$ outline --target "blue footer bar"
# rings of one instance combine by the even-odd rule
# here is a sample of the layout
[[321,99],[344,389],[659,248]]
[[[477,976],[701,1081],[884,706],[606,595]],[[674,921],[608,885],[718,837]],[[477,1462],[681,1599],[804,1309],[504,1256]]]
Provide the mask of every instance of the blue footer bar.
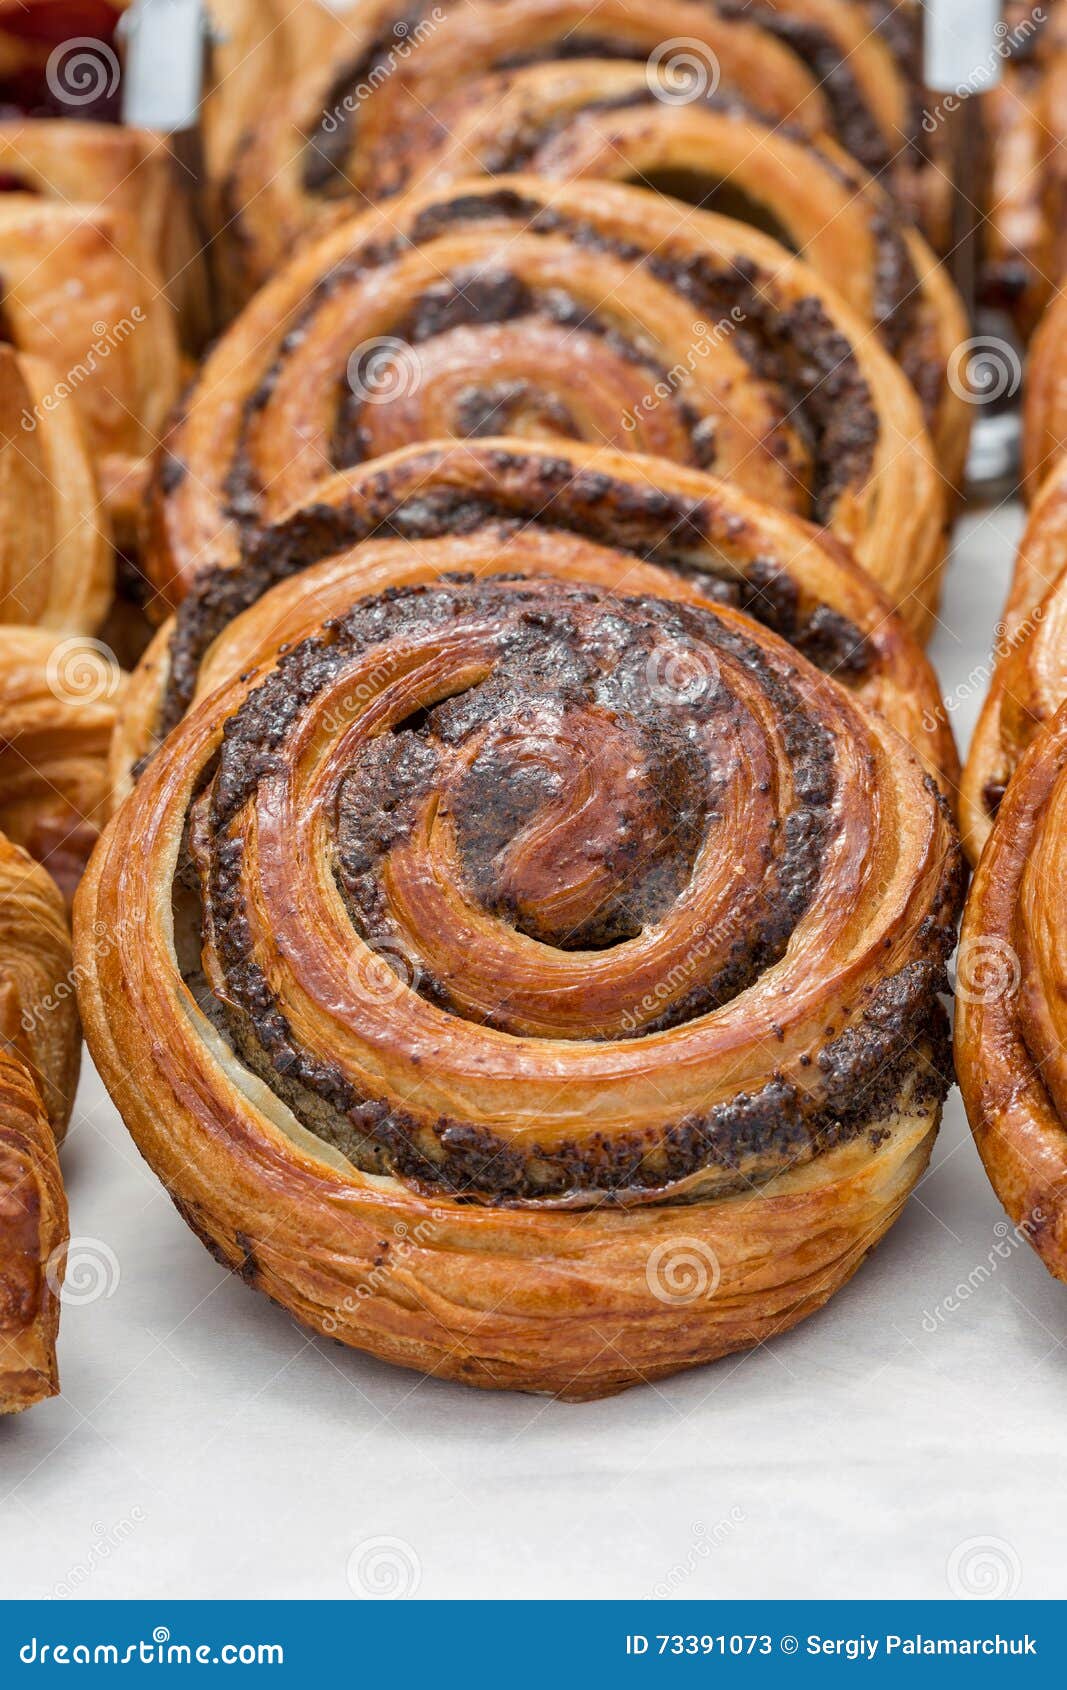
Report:
[[434,1688],[496,1686],[517,1690],[618,1684],[783,1685],[935,1681],[971,1685],[1062,1684],[1067,1630],[1067,1603],[1014,1601],[884,1602],[432,1602],[389,1600],[351,1602],[11,1602],[0,1604],[0,1685],[107,1675],[118,1678],[149,1672],[159,1679],[265,1675],[275,1682],[308,1682],[323,1671],[341,1675],[340,1684],[405,1690],[413,1675],[433,1674]]

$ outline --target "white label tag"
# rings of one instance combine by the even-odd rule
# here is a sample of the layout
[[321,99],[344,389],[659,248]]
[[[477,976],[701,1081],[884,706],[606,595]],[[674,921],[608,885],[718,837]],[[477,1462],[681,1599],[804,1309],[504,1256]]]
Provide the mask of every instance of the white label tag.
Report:
[[937,92],[978,93],[999,82],[1003,67],[1003,55],[998,49],[1002,43],[1001,0],[926,0],[924,11],[925,79],[928,86]]
[[125,62],[123,81],[123,118],[126,123],[167,133],[187,129],[197,121],[202,91],[204,42],[204,18],[202,0],[136,0],[123,19]]

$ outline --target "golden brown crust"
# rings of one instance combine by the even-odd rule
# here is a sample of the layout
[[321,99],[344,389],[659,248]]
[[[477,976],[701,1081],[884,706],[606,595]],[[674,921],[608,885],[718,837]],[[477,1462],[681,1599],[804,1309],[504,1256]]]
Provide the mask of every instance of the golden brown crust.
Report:
[[179,388],[180,364],[174,316],[153,263],[126,217],[120,211],[12,194],[0,197],[0,248],[3,252],[4,332],[18,350],[47,362],[58,374],[53,404],[70,406],[80,416],[94,461],[114,477],[117,467],[153,454]]
[[52,404],[57,379],[51,367],[0,344],[0,622],[35,625],[59,633],[93,633],[110,605],[114,572],[110,543],[81,423],[69,404]]
[[[698,100],[677,104],[665,73],[657,80],[645,67],[612,61],[578,60],[534,66],[472,82],[440,109],[441,137],[428,148],[424,135],[398,135],[387,164],[414,187],[440,189],[483,168],[490,175],[519,170],[553,179],[598,178],[641,185],[757,226],[803,257],[865,321],[874,324],[918,390],[947,478],[960,485],[969,441],[970,408],[947,382],[948,361],[969,335],[964,309],[949,277],[917,231],[899,218],[886,192],[839,146],[774,125],[739,103]],[[371,171],[365,189],[375,199],[389,192],[390,176]]]
[[177,604],[202,566],[234,561],[245,538],[304,495],[324,473],[421,438],[494,433],[594,439],[711,468],[767,502],[811,516],[848,544],[913,626],[926,631],[943,556],[945,493],[914,391],[868,330],[810,270],[753,229],[615,184],[555,183],[516,177],[466,182],[434,195],[412,197],[344,225],[304,250],[261,291],[214,349],[183,404],[157,473],[147,541],[147,569],[167,603]]
[[915,141],[919,109],[905,62],[913,57],[919,19],[898,14],[886,32],[847,0],[717,0],[710,5],[671,0],[651,8],[637,0],[599,0],[592,6],[567,0],[510,0],[506,3],[420,5],[378,0],[340,18],[284,89],[259,107],[233,156],[223,195],[230,222],[230,266],[236,292],[247,294],[271,273],[302,233],[330,224],[341,201],[356,211],[381,194],[405,187],[414,158],[434,148],[456,93],[512,65],[551,63],[564,72],[574,59],[683,64],[725,101],[745,100],[775,124],[787,122],[808,134],[830,131],[862,164],[887,181],[908,211],[921,211],[935,170]]
[[155,272],[164,279],[187,346],[200,347],[212,329],[206,273],[189,192],[167,138],[144,130],[112,124],[37,118],[0,120],[0,182],[4,194],[28,195],[69,205],[98,206],[117,217],[122,230],[135,234],[137,248],[147,254]]
[[1063,461],[1049,476],[1032,508],[1017,556],[1009,596],[996,631],[995,666],[968,755],[960,790],[960,820],[968,855],[974,863],[984,847],[1004,793],[1023,754],[1067,697],[1067,461]]
[[1067,262],[1064,228],[1067,179],[1061,154],[1064,117],[1067,112],[1067,11],[1055,0],[1040,8],[1008,6],[1004,22],[1002,82],[982,97],[988,196],[983,219],[982,293],[986,303],[1009,312],[1024,339],[1033,331]]
[[1033,341],[1027,366],[1024,407],[1023,450],[1024,487],[1029,497],[1036,498],[1062,458],[1067,441],[1067,355],[1064,350],[1067,343],[1067,295],[1059,291],[1046,311]]
[[[960,890],[957,844],[933,785],[888,725],[756,622],[730,608],[649,597],[656,575],[637,568],[635,589],[518,575],[452,575],[364,599],[320,629],[321,606],[305,593],[303,637],[268,676],[242,674],[202,701],[169,736],[112,822],[80,891],[76,912],[86,1031],[99,1069],[140,1146],[190,1223],[219,1256],[315,1328],[394,1361],[476,1384],[593,1397],[709,1359],[783,1329],[826,1300],[891,1221],[926,1160],[945,1085],[939,992]],[[91,938],[97,926],[118,936],[100,955]]]
[[67,1212],[55,1143],[37,1094],[25,1069],[0,1047],[0,1414],[18,1412],[59,1391],[56,1345],[59,1321],[58,1287],[62,1277],[62,1253],[67,1234]]
[[69,899],[111,806],[107,759],[118,706],[126,680],[106,649],[94,641],[77,638],[61,639],[40,629],[0,627],[0,828],[46,866]]
[[[289,511],[232,573],[203,575],[177,619],[164,625],[130,681],[112,743],[112,777],[116,796],[124,796],[138,767],[183,709],[230,677],[267,661],[300,630],[309,597],[325,616],[341,612],[355,596],[452,572],[548,574],[565,581],[590,580],[696,604],[733,602],[782,635],[888,719],[918,752],[953,802],[960,771],[937,680],[917,643],[868,577],[829,536],[788,515],[756,504],[727,484],[665,462],[583,446],[489,440],[460,445],[414,446],[316,485],[307,504]],[[501,521],[515,529],[502,538]]]
[[955,1048],[957,1070],[971,1126],[989,1178],[1010,1216],[1053,1274],[1067,1279],[1067,1132],[1064,1127],[1063,1027],[1064,981],[1063,887],[1067,884],[1063,855],[1067,749],[1067,709],[1062,708],[1028,748],[1009,787],[974,878],[965,913],[961,939]]
[[57,1154],[75,1091],[80,1046],[69,939],[62,900],[46,873],[0,835],[0,1413],[19,1411],[59,1390],[55,1351],[68,1214]]

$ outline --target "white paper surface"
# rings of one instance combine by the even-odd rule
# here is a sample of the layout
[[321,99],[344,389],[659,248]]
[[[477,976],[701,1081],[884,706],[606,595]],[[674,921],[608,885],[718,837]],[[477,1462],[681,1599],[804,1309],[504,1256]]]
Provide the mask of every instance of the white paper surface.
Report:
[[[399,1539],[424,1597],[641,1597],[671,1589],[681,1597],[950,1597],[961,1554],[977,1565],[989,1540],[998,1594],[1062,1596],[1062,1465],[1067,1295],[1022,1244],[981,1279],[1003,1230],[1001,1209],[986,1182],[954,1094],[929,1172],[900,1222],[853,1281],[822,1313],[767,1348],[598,1405],[571,1406],[426,1381],[304,1334],[284,1314],[221,1270],[179,1219],[89,1070],[64,1156],[75,1235],[102,1241],[119,1265],[114,1295],[63,1311],[61,1398],[0,1425],[0,1590],[5,1596],[152,1597],[350,1597],[348,1558],[367,1539]],[[976,713],[1021,517],[1012,506],[969,518],[960,534],[933,653],[963,742]],[[934,1312],[978,1269],[978,1283],[943,1320]]]

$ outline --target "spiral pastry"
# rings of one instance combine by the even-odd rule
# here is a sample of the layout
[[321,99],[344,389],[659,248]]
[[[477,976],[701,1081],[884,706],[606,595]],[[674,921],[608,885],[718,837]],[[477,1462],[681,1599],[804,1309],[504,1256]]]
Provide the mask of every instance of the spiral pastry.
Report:
[[62,901],[47,874],[0,834],[0,1414],[22,1410],[59,1390],[55,1351],[67,1229],[67,1209],[56,1147],[65,1130],[78,1075],[80,1039],[73,987],[70,943]]
[[108,755],[124,681],[107,648],[92,640],[61,639],[40,629],[0,627],[0,829],[44,864],[69,899],[110,808]]
[[678,93],[720,91],[725,99],[741,97],[775,124],[787,121],[809,134],[829,130],[872,174],[887,174],[906,203],[913,204],[922,163],[916,148],[913,94],[888,42],[850,0],[621,0],[444,0],[444,4],[377,0],[344,17],[292,85],[265,103],[235,152],[225,186],[235,290],[248,292],[274,271],[301,235],[335,218],[339,203],[361,210],[370,197],[404,188],[412,159],[433,146],[448,123],[452,96],[481,77],[517,66],[584,59],[634,61],[664,67]]
[[[874,325],[917,389],[946,475],[955,486],[962,482],[970,431],[970,407],[947,381],[948,364],[971,331],[953,283],[915,227],[898,216],[888,195],[838,146],[774,126],[739,103],[724,105],[714,96],[680,101],[666,71],[608,61],[579,60],[527,68],[474,82],[457,93],[442,118],[442,136],[429,151],[420,135],[405,158],[404,175],[420,188],[440,189],[482,168],[489,174],[522,171],[553,179],[590,177],[634,183],[756,226],[805,259],[866,322]],[[367,182],[372,199],[388,192],[388,179]]]
[[309,602],[323,618],[341,614],[358,597],[455,573],[549,575],[564,582],[593,581],[605,587],[700,605],[732,604],[782,636],[893,724],[953,797],[959,769],[936,678],[917,643],[866,574],[833,541],[797,519],[748,500],[728,483],[657,460],[576,445],[527,445],[515,439],[409,448],[316,485],[308,502],[262,534],[239,567],[202,572],[172,620],[159,631],[124,695],[112,744],[112,789],[121,799],[146,760],[191,704],[234,676],[273,659],[304,627]]
[[[83,1015],[96,1064],[136,1140],[188,1221],[217,1255],[315,1329],[401,1364],[474,1384],[596,1397],[765,1339],[824,1303],[889,1225],[926,1162],[948,1078],[945,1019],[938,1000],[960,892],[959,848],[933,783],[889,724],[745,614],[686,602],[549,577],[462,575],[365,597],[322,626],[309,595],[302,635],[268,675],[233,678],[185,716],[150,762],[95,851],[75,912]],[[117,935],[98,955],[95,930]]]
[[1064,1064],[1063,893],[1065,878],[1063,813],[1067,756],[1067,710],[1061,708],[1028,748],[1009,787],[974,878],[965,913],[957,973],[956,1065],[970,1123],[989,1179],[1015,1225],[1055,1276],[1067,1279],[1067,1239]]
[[50,364],[58,381],[47,402],[51,411],[69,407],[81,418],[105,496],[115,491],[119,518],[132,494],[125,492],[131,476],[154,452],[179,388],[180,360],[173,312],[147,254],[136,246],[131,252],[127,221],[105,208],[69,205],[26,194],[0,195],[0,249],[3,255],[3,337],[19,350]]
[[342,226],[300,253],[256,298],[216,346],[184,400],[158,469],[147,528],[147,568],[167,602],[177,604],[205,563],[235,563],[249,539],[333,468],[345,468],[420,438],[501,434],[594,440],[710,469],[765,501],[812,518],[848,544],[914,627],[926,628],[943,555],[944,491],[916,396],[893,360],[810,270],[756,230],[615,184],[553,184],[517,177],[471,181],[437,195],[416,196]]
[[69,406],[51,404],[58,378],[50,367],[0,344],[0,624],[21,623],[65,633],[91,633],[98,627],[110,603],[114,572],[109,538],[101,525],[98,491],[79,420]]

